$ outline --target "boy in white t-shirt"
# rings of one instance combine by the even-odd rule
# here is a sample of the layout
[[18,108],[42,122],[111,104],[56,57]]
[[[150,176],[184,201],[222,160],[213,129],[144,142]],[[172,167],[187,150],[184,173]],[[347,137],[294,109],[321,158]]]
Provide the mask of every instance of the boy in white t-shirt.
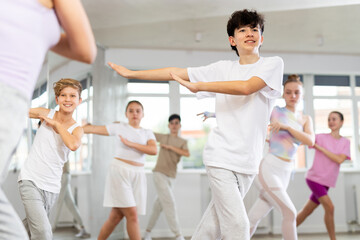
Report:
[[54,84],[54,89],[56,98],[56,102],[59,106],[59,112],[53,109],[39,108],[30,109],[29,114],[29,118],[34,118],[41,119],[42,123],[35,136],[28,158],[21,169],[18,179],[20,195],[25,209],[26,217],[23,222],[31,240],[36,239],[50,240],[53,238],[51,225],[48,217],[60,191],[61,185],[62,170],[64,163],[68,161],[68,155],[71,151],[75,151],[80,147],[83,130],[79,124],[71,117],[73,113],[82,100],[80,96],[82,88],[80,82],[72,79],[62,79]]
[[207,66],[183,69],[179,68],[166,68],[142,71],[133,71],[112,63],[108,64],[121,75],[126,78],[150,80],[175,80],[197,94],[198,98],[213,96],[216,97],[216,107],[217,125],[210,134],[203,156],[212,192],[212,199],[192,239],[249,239],[249,222],[244,205],[243,199],[257,173],[263,150],[266,134],[266,130],[275,99],[282,95],[283,62],[280,57],[260,57],[259,50],[263,41],[264,21],[263,16],[254,11],[244,10],[234,12],[228,21],[227,30],[231,47],[240,58],[236,61],[220,61]]

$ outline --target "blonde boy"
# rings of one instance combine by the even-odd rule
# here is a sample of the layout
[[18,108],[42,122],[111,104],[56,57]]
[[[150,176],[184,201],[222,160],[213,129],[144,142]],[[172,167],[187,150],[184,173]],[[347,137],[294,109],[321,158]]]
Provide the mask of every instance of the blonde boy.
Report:
[[25,162],[22,168],[18,179],[20,195],[25,209],[26,217],[23,222],[31,240],[32,239],[52,240],[52,231],[49,219],[49,214],[60,192],[62,171],[64,163],[68,161],[68,155],[70,151],[75,151],[80,147],[83,130],[72,117],[73,113],[82,100],[80,96],[82,88],[80,82],[72,79],[62,79],[54,84],[54,89],[56,98],[56,102],[59,106],[59,112],[53,109],[39,108],[30,109],[29,114],[30,118],[40,119],[42,123],[37,132],[27,160]]

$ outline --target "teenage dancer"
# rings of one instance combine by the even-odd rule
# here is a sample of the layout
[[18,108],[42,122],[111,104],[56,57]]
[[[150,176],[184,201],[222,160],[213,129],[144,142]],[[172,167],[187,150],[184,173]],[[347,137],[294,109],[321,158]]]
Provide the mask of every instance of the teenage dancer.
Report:
[[70,151],[75,151],[81,144],[81,138],[83,134],[83,130],[72,117],[72,115],[76,108],[81,102],[80,96],[82,88],[80,82],[72,79],[62,79],[54,84],[54,89],[56,98],[56,102],[59,106],[59,112],[53,109],[39,108],[30,109],[29,114],[30,118],[34,118],[41,119],[42,123],[35,136],[28,158],[25,162],[19,174],[18,180],[20,195],[25,209],[26,217],[23,222],[30,239],[35,239],[52,240],[52,229],[49,220],[50,211],[58,196],[61,186],[62,169],[65,162],[68,161],[68,155]]
[[97,240],[107,239],[121,220],[125,217],[127,225],[127,232],[131,240],[140,240],[141,236],[138,219],[138,214],[145,216],[147,191],[146,178],[144,170],[145,154],[156,155],[157,151],[155,137],[152,131],[140,127],[140,123],[143,116],[143,107],[141,103],[137,101],[130,101],[126,108],[126,116],[129,122],[127,123],[120,122],[111,124],[104,126],[99,126],[87,124],[83,127],[85,133],[89,133],[107,136],[116,136],[117,142],[117,149],[109,170],[106,181],[104,197],[104,207],[112,207],[110,215],[102,227]]
[[[90,25],[80,0],[7,0],[1,1],[0,14],[0,94],[3,98],[0,104],[0,115],[5,117],[0,118],[0,185],[2,185],[7,175],[11,157],[23,132],[24,120],[27,116],[29,104],[46,52],[50,49],[59,54],[72,59],[90,63],[94,61],[96,53],[96,45]],[[19,218],[9,202],[0,186],[0,239],[23,240],[28,238]],[[64,30],[62,34],[60,27]]]
[[158,195],[154,203],[152,211],[146,230],[144,240],[151,240],[151,231],[155,225],[162,210],[164,212],[166,219],[171,230],[175,235],[177,240],[185,240],[181,233],[179,223],[174,194],[172,189],[174,184],[178,164],[182,155],[188,157],[190,156],[188,149],[186,140],[178,136],[181,125],[181,117],[177,114],[173,114],[168,118],[169,123],[168,126],[170,130],[170,134],[165,134],[155,133],[156,139],[160,144],[160,150],[156,165],[153,171],[153,179]]
[[298,146],[301,144],[312,146],[315,140],[315,136],[311,117],[297,112],[298,105],[302,98],[302,84],[298,75],[290,75],[284,84],[284,90],[283,97],[287,105],[281,108],[276,106],[273,111],[271,117],[269,144],[269,151],[260,164],[259,173],[255,179],[255,183],[260,193],[259,197],[249,212],[250,228],[250,234],[253,235],[261,219],[267,215],[274,207],[279,210],[282,216],[282,232],[284,240],[297,240],[296,221],[296,209],[286,191],[289,183],[294,164],[294,159]]
[[90,238],[91,235],[86,231],[78,208],[75,203],[71,188],[71,182],[70,165],[68,160],[64,165],[63,170],[63,172],[61,180],[61,188],[58,199],[57,209],[55,217],[54,226],[53,228],[55,228],[59,218],[64,201],[66,205],[69,210],[72,214],[78,226],[80,226],[80,231],[75,236],[79,238]]
[[[185,69],[172,67],[153,70],[137,71],[131,71],[122,66],[111,63],[108,64],[123,77],[150,80],[176,80],[200,97],[216,96],[216,107],[217,125],[209,136],[207,144],[204,150],[203,159],[207,172],[212,192],[212,199],[201,221],[193,235],[193,239],[249,239],[249,221],[243,201],[245,195],[258,171],[266,136],[267,127],[271,112],[276,98],[281,96],[282,88],[281,84],[283,73],[283,60],[279,57],[260,57],[259,49],[263,41],[264,21],[263,16],[254,11],[242,10],[233,13],[228,21],[227,30],[231,47],[240,58],[236,61],[220,61],[207,66],[190,68]],[[204,95],[201,91],[205,91]]]
[[340,130],[343,124],[344,120],[343,114],[337,111],[332,111],[328,117],[328,125],[331,131],[329,134],[316,134],[316,138],[314,147],[315,151],[314,161],[312,166],[307,173],[306,178],[306,182],[312,192],[310,198],[302,209],[298,214],[296,220],[298,227],[320,204],[323,206],[325,213],[324,220],[330,239],[335,240],[334,206],[328,194],[329,187],[335,187],[341,163],[348,159],[350,160],[350,141],[340,135]]

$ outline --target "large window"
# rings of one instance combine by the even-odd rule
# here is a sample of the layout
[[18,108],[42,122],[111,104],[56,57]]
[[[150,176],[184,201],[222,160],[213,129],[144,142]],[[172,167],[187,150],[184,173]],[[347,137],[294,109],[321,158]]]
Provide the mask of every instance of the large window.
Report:
[[[127,102],[133,100],[137,100],[141,102],[144,108],[144,117],[141,122],[141,126],[145,128],[150,129],[155,132],[164,133],[168,133],[168,120],[170,108],[170,103],[169,101],[170,97],[169,82],[147,82],[139,80],[129,80],[127,85],[127,89],[128,95]],[[148,169],[152,169],[156,165],[157,156],[146,155],[146,163],[145,167]]]
[[[308,98],[312,98],[313,106],[313,116],[315,129],[315,133],[330,133],[330,129],[328,127],[328,116],[331,111],[338,111],[343,113],[345,120],[343,126],[340,131],[341,135],[347,138],[351,141],[351,156],[353,161],[346,161],[342,166],[342,168],[347,168],[355,166],[356,158],[358,154],[357,141],[358,143],[358,137],[354,134],[358,124],[358,118],[354,119],[354,111],[357,111],[357,105],[356,98],[354,95],[355,91],[352,91],[350,76],[337,76],[317,75],[313,76],[314,81],[309,84],[313,83],[313,96],[305,96]],[[309,166],[312,161],[312,159],[309,159]]]

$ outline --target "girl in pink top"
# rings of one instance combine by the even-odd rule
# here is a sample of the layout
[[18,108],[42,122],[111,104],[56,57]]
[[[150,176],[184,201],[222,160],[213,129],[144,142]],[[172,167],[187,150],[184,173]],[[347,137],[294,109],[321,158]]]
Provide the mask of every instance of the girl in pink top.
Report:
[[329,187],[334,187],[339,173],[340,166],[346,159],[350,159],[350,141],[339,134],[340,128],[342,127],[344,120],[343,114],[336,111],[334,111],[329,114],[328,121],[328,125],[332,132],[328,134],[317,134],[314,147],[316,151],[313,164],[306,176],[306,181],[312,192],[310,198],[303,208],[298,214],[297,219],[297,227],[321,204],[324,207],[325,213],[324,221],[330,238],[331,240],[336,239],[335,235],[334,212],[334,206],[330,198],[327,194]]

